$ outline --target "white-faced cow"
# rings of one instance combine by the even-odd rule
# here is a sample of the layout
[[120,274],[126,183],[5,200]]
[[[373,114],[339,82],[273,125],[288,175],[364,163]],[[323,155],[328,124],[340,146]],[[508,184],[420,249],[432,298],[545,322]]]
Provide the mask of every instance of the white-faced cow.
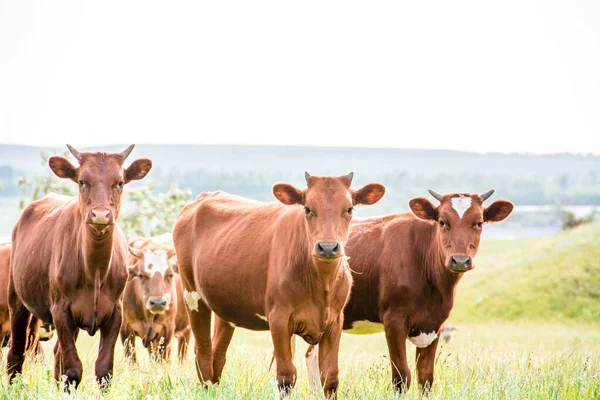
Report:
[[[513,211],[513,203],[499,199],[487,207],[482,204],[492,195],[493,190],[483,194],[457,193],[442,195],[430,189],[430,193],[441,202],[437,207],[423,196],[410,200],[409,205],[413,213],[400,214],[354,221],[351,225],[349,239],[346,248],[354,281],[351,297],[344,311],[344,331],[358,334],[385,331],[390,357],[393,383],[398,392],[410,387],[411,377],[407,360],[406,343],[407,339],[417,347],[416,352],[418,380],[421,388],[429,388],[433,382],[434,363],[439,332],[453,307],[456,287],[464,273],[475,267],[474,258],[478,250],[484,223],[502,221]],[[307,362],[313,376],[316,366],[313,360],[319,350],[312,347],[307,351]]]
[[157,237],[136,239],[131,242],[129,248],[131,255],[129,263],[129,278],[125,289],[123,304],[124,320],[121,329],[121,339],[125,348],[126,356],[135,361],[135,337],[140,337],[144,346],[148,351],[152,359],[168,360],[170,356],[171,339],[175,336],[178,340],[178,355],[180,360],[184,359],[186,354],[191,332],[183,295],[182,284],[177,270],[177,264],[171,234],[166,234]]

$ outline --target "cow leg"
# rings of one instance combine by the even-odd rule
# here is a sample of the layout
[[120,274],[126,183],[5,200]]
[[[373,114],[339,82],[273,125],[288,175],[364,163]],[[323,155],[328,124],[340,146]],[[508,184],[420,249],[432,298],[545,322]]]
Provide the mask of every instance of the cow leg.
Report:
[[100,341],[97,360],[96,359],[95,368],[96,378],[101,387],[108,386],[113,374],[114,354],[116,342],[118,338],[120,329],[122,322],[122,304],[117,304],[114,308],[111,316],[102,326],[100,330]]
[[406,345],[407,331],[404,325],[404,318],[396,317],[387,313],[383,318],[385,333],[389,351],[392,370],[392,382],[396,391],[402,393],[410,388],[411,380],[411,376],[406,354]]
[[184,331],[180,333],[178,340],[178,358],[180,362],[184,361],[186,357],[189,343],[191,334],[191,331],[189,327],[184,330]]
[[434,366],[436,351],[438,345],[439,339],[435,339],[430,345],[424,348],[417,348],[416,351],[417,377],[418,375],[419,386],[422,392],[427,392],[431,389],[434,379]]
[[7,371],[9,378],[9,383],[11,383],[17,374],[21,374],[23,366],[28,337],[27,331],[31,316],[30,312],[26,308],[17,295],[12,283],[12,278],[9,282],[8,292],[10,312],[11,333],[10,348],[7,357]]
[[[79,333],[79,329],[75,327],[74,323],[71,325],[64,326],[58,322],[55,316],[53,316],[58,339],[54,348],[54,377],[58,384],[62,376],[66,375],[66,387],[63,389],[67,389],[70,384],[73,384],[76,388],[81,380],[82,372],[82,365],[75,348],[75,344]],[[68,357],[66,355],[61,344],[61,335],[67,336],[64,341],[73,345]],[[60,324],[62,331],[62,334],[58,327]]]
[[193,335],[195,339],[195,344],[196,368],[198,377],[201,383],[212,380],[213,374],[212,346],[211,333],[211,311],[203,301],[198,301],[196,310],[188,310],[188,314]]
[[234,332],[235,328],[226,321],[215,315],[215,326],[213,338],[213,383],[219,383],[226,360],[226,353]]
[[125,354],[126,359],[133,363],[137,363],[136,352],[135,347],[136,337],[134,333],[130,331],[128,324],[124,323],[121,328],[120,335]]
[[325,332],[319,342],[318,351],[319,363],[319,367],[321,375],[321,382],[326,397],[331,398],[336,398],[337,390],[339,382],[338,377],[339,370],[338,367],[338,360],[339,348],[342,330],[342,324],[343,320],[340,316],[334,325],[333,323],[329,330]]
[[287,395],[295,385],[297,374],[296,368],[293,363],[292,347],[291,345],[292,333],[289,326],[289,318],[282,318],[269,316],[269,320],[276,362],[278,388],[283,395]]

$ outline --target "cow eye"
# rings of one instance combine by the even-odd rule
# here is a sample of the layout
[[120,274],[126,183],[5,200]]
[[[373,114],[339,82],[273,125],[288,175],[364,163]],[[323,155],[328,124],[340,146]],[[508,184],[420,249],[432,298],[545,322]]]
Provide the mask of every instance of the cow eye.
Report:
[[347,213],[350,215],[352,215],[354,210],[354,207],[350,207],[349,209],[348,207]]
[[141,279],[143,276],[141,273],[136,276]]
[[483,224],[484,223],[480,221],[480,222],[477,223],[477,227],[480,228],[482,228]]
[[124,183],[124,181],[120,181],[118,184],[119,187],[123,187]]
[[304,206],[304,211],[306,215],[310,215],[312,213],[310,209],[308,207]]
[[79,180],[79,182],[78,182],[80,187],[83,187],[85,183],[83,180]]
[[446,225],[446,224],[443,220],[439,220],[439,226],[441,227],[445,227]]

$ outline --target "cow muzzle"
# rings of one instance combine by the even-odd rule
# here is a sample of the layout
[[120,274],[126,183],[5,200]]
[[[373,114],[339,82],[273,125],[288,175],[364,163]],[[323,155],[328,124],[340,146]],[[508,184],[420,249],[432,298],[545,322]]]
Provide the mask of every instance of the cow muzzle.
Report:
[[337,242],[318,242],[315,248],[315,252],[318,258],[328,260],[339,258],[342,254],[341,249],[341,245]]
[[110,209],[106,209],[99,208],[90,210],[88,218],[88,223],[94,225],[105,226],[110,225],[114,223],[113,215]]
[[155,314],[161,314],[168,310],[168,305],[169,307],[168,300],[164,297],[160,297],[162,298],[153,298],[149,299],[146,307],[150,313]]
[[473,264],[471,256],[464,256],[454,255],[450,257],[450,269],[455,272],[465,272],[473,269]]

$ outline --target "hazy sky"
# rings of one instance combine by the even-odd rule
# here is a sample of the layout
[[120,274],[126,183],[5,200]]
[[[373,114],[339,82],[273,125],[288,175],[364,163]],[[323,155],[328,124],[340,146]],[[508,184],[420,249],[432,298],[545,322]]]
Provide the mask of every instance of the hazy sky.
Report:
[[489,152],[600,152],[600,1],[409,2],[245,1],[178,2],[154,1],[83,2],[17,1],[0,0],[0,142],[57,146],[67,142],[80,146],[122,143],[167,143],[269,144],[433,148]]

